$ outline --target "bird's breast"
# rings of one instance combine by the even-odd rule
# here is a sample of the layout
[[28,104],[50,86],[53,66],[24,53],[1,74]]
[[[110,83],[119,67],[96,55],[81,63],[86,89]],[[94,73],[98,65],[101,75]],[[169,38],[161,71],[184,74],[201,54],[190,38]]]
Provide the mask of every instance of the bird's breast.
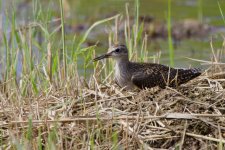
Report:
[[128,70],[128,68],[126,68],[126,65],[117,63],[115,66],[115,77],[117,84],[121,87],[126,87],[126,89],[130,89],[134,86],[133,85],[131,81],[131,76]]

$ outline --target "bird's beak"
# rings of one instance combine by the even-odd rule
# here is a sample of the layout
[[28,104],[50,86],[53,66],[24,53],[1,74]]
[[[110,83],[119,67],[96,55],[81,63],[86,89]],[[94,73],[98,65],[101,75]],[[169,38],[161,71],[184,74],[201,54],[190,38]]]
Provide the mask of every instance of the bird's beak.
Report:
[[97,61],[105,58],[110,58],[108,57],[112,56],[112,52],[111,52],[104,54],[93,59],[93,61]]

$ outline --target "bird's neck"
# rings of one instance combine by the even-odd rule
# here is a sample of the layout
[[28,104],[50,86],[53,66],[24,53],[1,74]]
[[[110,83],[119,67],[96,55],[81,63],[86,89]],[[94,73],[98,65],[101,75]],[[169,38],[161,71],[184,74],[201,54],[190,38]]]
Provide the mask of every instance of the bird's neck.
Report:
[[123,58],[118,58],[114,61],[116,61],[116,65],[124,65],[129,63],[129,59],[125,57]]
[[127,70],[129,65],[129,59],[128,58],[126,59],[116,59],[115,68],[115,72],[116,78],[121,78]]

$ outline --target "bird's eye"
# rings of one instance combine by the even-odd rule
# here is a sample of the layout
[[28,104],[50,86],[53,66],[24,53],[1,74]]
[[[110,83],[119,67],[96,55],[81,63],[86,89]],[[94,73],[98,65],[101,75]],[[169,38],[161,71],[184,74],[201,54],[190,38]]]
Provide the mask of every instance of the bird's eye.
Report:
[[120,49],[118,48],[114,51],[118,53],[119,51],[120,53]]

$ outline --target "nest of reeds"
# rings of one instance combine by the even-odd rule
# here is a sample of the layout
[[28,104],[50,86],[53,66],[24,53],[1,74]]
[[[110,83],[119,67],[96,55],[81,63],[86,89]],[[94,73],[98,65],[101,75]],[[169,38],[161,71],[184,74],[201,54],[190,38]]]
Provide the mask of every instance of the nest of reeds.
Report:
[[52,87],[38,96],[28,97],[18,97],[18,102],[13,102],[9,99],[16,93],[12,91],[11,95],[7,95],[1,94],[1,143],[3,149],[10,149],[22,147],[28,149],[46,148],[67,149],[173,149],[177,148],[184,149],[223,149],[225,141],[225,96],[224,92],[225,84],[225,72],[216,73],[210,69],[203,75],[176,89],[169,88],[163,89],[156,88],[139,91],[124,91],[112,82],[110,83],[98,83],[94,75],[89,84],[80,78],[76,77],[71,78],[64,88],[59,85],[52,85]]

